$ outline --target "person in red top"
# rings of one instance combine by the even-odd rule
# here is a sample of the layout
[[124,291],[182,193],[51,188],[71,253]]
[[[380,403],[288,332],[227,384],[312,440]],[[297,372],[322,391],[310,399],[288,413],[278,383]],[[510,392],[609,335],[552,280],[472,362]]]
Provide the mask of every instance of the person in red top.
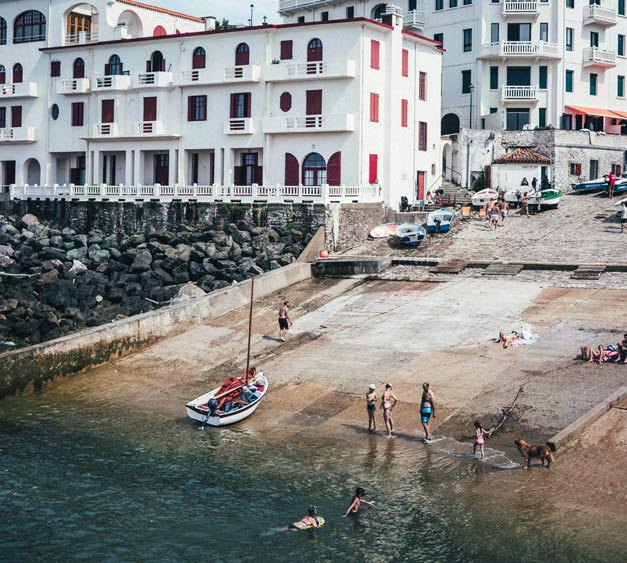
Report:
[[615,188],[616,182],[616,177],[614,173],[610,172],[607,177],[608,181],[608,197],[613,199],[614,195]]

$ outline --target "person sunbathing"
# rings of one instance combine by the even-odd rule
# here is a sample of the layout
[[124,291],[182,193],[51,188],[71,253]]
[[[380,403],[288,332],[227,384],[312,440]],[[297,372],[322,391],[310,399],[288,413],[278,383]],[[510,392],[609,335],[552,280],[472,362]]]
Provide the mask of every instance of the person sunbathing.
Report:
[[589,363],[596,362],[600,364],[610,362],[615,362],[620,356],[618,350],[603,347],[603,345],[599,345],[597,350],[590,349],[590,358],[588,361]]
[[508,347],[513,345],[517,341],[521,339],[517,331],[512,331],[507,337],[501,329],[499,335],[498,344],[502,344],[504,349],[508,348]]

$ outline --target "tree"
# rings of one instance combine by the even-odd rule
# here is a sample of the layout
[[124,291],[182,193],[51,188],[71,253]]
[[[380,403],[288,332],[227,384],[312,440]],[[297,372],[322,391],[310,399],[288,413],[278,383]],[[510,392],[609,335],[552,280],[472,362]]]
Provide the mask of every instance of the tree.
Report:
[[223,18],[221,22],[220,21],[216,21],[216,29],[227,29],[235,26],[231,26],[226,18]]

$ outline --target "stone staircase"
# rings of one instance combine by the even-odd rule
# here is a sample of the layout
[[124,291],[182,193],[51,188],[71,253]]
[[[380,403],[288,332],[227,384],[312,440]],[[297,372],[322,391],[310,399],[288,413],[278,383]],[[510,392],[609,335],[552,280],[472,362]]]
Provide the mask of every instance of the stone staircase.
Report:
[[[470,205],[472,195],[466,189],[444,180],[441,185],[445,192],[444,197],[444,207],[453,206],[459,206]],[[435,205],[425,205],[425,211],[432,211],[437,209],[441,206]]]

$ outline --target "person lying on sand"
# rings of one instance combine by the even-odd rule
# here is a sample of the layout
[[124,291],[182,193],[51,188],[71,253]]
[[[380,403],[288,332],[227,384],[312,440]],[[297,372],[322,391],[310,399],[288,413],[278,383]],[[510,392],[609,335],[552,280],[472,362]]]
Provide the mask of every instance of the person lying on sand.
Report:
[[513,345],[516,341],[520,339],[518,332],[512,331],[507,337],[502,330],[499,332],[498,344],[502,344],[504,349],[508,348],[508,347]]

